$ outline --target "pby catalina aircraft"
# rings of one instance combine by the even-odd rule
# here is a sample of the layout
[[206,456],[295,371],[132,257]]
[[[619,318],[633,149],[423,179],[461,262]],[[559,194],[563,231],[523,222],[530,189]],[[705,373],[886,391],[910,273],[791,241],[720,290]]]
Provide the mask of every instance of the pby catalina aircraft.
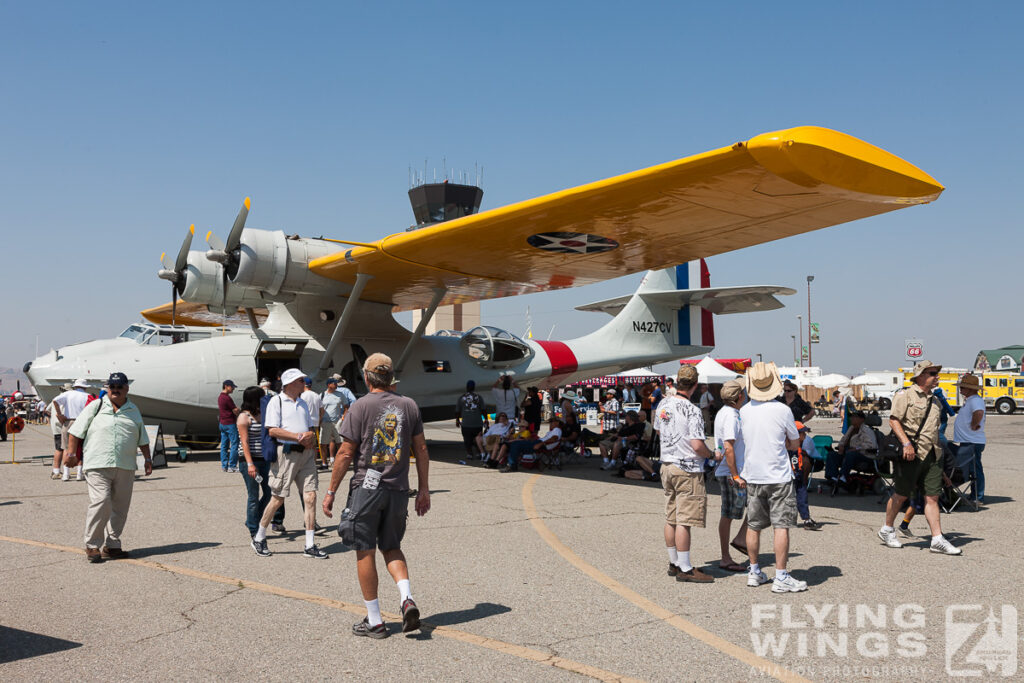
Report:
[[[327,375],[340,371],[356,394],[365,391],[358,369],[369,352],[383,351],[395,359],[402,392],[417,399],[427,420],[449,418],[468,378],[485,388],[510,369],[521,383],[549,386],[707,352],[714,348],[713,315],[781,308],[775,295],[796,293],[784,287],[712,287],[702,258],[937,199],[944,188],[926,173],[890,153],[842,133],[817,127],[802,127],[764,134],[720,149],[480,213],[480,189],[462,185],[431,186],[417,211],[420,227],[369,243],[288,236],[283,232],[245,228],[248,198],[224,243],[209,232],[207,252],[191,251],[191,227],[174,262],[166,258],[159,276],[172,282],[172,303],[141,312],[151,322],[134,325],[118,338],[62,347],[27,363],[26,371],[39,393],[50,400],[61,384],[82,376],[99,382],[115,369],[132,378],[132,397],[148,420],[162,423],[166,433],[198,436],[213,433],[216,398],[226,377],[244,386],[296,365],[321,382]],[[612,314],[612,320],[595,332],[569,341],[522,340],[502,330],[479,326],[460,337],[424,336],[424,328],[438,306],[579,286],[645,270],[649,271],[634,294],[578,307]],[[393,319],[394,311],[424,309],[420,325],[411,333]],[[216,329],[227,313],[250,328]]]

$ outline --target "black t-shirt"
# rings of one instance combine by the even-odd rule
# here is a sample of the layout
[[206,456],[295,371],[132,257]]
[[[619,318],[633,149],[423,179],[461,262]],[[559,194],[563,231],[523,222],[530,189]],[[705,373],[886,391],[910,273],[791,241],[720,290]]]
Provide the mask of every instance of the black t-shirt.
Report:
[[632,436],[636,436],[640,438],[643,436],[645,429],[644,423],[638,421],[638,423],[626,425],[620,428],[618,434],[620,438],[626,438]]
[[530,424],[539,425],[541,421],[542,409],[542,401],[538,396],[528,395],[527,399],[524,401],[523,412],[525,420]]
[[[797,395],[794,399],[792,403],[787,405],[791,410],[795,421],[802,421],[803,419],[808,413],[813,412],[811,405]],[[777,400],[785,404],[785,398],[780,396]]]
[[581,434],[581,426],[577,423],[567,424],[563,422],[562,429],[562,437],[564,441],[575,442]]

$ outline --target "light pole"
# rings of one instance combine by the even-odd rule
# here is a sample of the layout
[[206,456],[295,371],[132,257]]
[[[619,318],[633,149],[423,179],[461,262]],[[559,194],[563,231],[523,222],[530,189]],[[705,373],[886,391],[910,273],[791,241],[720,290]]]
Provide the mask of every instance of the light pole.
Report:
[[794,364],[796,365],[798,364],[798,360],[796,342],[796,335],[791,335],[793,346],[793,356]]
[[803,355],[802,351],[803,343],[803,338],[802,315],[797,315],[798,322],[799,342],[799,351],[798,360],[799,358],[798,366],[803,368]]
[[811,308],[810,287],[811,283],[814,279],[814,275],[807,275],[807,306],[808,342],[808,367],[813,366],[812,357],[813,359],[813,344],[811,336]]

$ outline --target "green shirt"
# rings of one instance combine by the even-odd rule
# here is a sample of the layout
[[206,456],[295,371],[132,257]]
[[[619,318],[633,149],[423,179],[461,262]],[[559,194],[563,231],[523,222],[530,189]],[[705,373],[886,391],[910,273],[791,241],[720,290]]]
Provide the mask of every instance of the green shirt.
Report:
[[[108,397],[95,401],[87,406],[75,421],[69,433],[80,439],[84,439],[83,454],[83,469],[117,468],[135,471],[137,467],[136,455],[139,447],[150,444],[141,414],[135,404],[128,400],[116,411]],[[99,404],[98,410],[93,404]]]

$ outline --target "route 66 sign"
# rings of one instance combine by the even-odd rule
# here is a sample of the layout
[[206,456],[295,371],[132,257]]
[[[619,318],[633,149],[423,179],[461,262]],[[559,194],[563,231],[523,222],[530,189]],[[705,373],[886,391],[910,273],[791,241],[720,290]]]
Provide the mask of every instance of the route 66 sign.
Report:
[[905,356],[906,360],[916,361],[921,359],[923,356],[923,340],[917,339],[907,339],[905,342]]

